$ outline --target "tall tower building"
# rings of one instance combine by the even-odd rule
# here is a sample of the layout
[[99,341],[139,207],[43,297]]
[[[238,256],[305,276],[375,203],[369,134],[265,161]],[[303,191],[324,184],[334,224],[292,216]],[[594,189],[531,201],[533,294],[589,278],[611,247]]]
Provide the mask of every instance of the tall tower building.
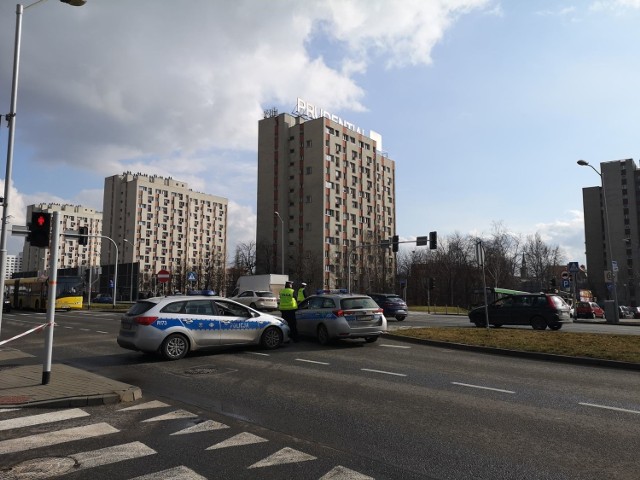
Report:
[[388,290],[394,288],[395,258],[391,250],[376,245],[388,241],[395,233],[395,162],[382,152],[381,137],[373,132],[368,136],[355,126],[335,116],[305,104],[299,98],[297,115],[268,111],[259,123],[256,261],[258,273],[287,273],[293,281],[306,282],[313,288],[347,288],[350,280],[352,291]]
[[[128,172],[106,178],[103,203],[104,213],[103,235],[111,238],[117,247],[119,264],[139,264],[138,273],[132,283],[126,272],[118,271],[118,283],[126,291],[128,287],[136,291],[157,290],[155,275],[159,270],[167,270],[172,274],[171,289],[185,290],[187,286],[197,289],[210,288],[219,291],[224,287],[226,259],[227,211],[228,199],[191,190],[187,183],[169,178]],[[105,240],[102,245],[102,265],[111,265],[115,263],[116,250],[110,241]],[[132,268],[130,277],[133,278],[136,268]]]
[[[61,233],[65,231],[78,231],[79,227],[84,226],[88,227],[90,234],[100,234],[102,227],[102,213],[90,208],[77,205],[42,203],[27,207],[27,222],[31,219],[32,212],[58,212],[61,224],[59,229]],[[100,252],[101,238],[90,238],[86,246],[80,245],[76,237],[66,237],[62,236],[59,242],[58,261],[58,269],[82,267],[95,266],[100,265]],[[33,247],[25,241],[22,254],[22,272],[36,272],[40,275],[46,274],[49,267],[50,248]]]
[[[600,163],[601,186],[583,188],[583,199],[587,270],[589,283],[599,301],[613,298],[616,293],[619,305],[640,305],[640,172],[632,158]],[[612,285],[615,277],[615,291]]]

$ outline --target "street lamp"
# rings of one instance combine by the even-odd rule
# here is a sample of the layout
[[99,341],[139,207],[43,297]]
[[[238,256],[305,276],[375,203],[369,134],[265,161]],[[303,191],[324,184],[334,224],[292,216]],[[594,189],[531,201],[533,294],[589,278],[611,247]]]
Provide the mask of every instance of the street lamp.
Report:
[[[610,267],[613,269],[613,263],[612,246],[610,238],[610,229],[605,186],[604,179],[601,172],[584,160],[581,159],[576,162],[580,166],[587,166],[589,167],[600,176],[601,182],[602,193],[606,236],[607,240],[607,247]],[[612,271],[613,275],[613,283],[614,309],[614,322],[617,322],[619,318],[616,275],[615,271]]]
[[132,254],[130,266],[131,271],[130,278],[130,301],[133,302],[133,281],[134,277],[133,272],[133,265],[135,253],[135,244],[127,239],[122,239],[128,244],[129,244],[132,250]]
[[277,216],[281,223],[281,274],[284,274],[284,222],[280,215],[278,211],[275,211],[273,215]]
[[[5,116],[9,124],[9,128],[7,152],[6,171],[4,182],[4,193],[2,221],[0,239],[0,305],[3,303],[6,271],[7,239],[7,220],[10,203],[10,187],[12,175],[13,152],[14,146],[16,112],[20,57],[22,22],[23,11],[46,0],[39,0],[26,6],[17,3],[16,12],[16,19],[14,53],[12,83],[10,113]],[[81,6],[85,4],[87,0],[60,0],[64,3],[74,6]],[[0,329],[2,321],[2,309],[0,309]]]

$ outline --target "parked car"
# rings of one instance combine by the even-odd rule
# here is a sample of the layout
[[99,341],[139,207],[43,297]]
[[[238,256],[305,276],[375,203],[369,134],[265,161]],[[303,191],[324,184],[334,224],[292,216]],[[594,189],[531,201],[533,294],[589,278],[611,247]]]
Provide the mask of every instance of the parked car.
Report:
[[283,319],[266,313],[261,313],[229,299],[213,296],[183,296],[156,297],[138,301],[122,317],[117,341],[120,346],[127,349],[160,354],[167,360],[178,360],[192,351],[204,348],[229,345],[259,344],[268,349],[276,349],[289,339],[289,327]]
[[258,310],[269,311],[278,310],[278,299],[274,293],[270,291],[260,291],[248,290],[230,298],[233,300]]
[[4,298],[3,303],[3,312],[6,313],[10,313],[11,311],[11,302],[8,298]]
[[508,296],[489,304],[485,311],[485,306],[477,307],[468,313],[470,321],[478,327],[486,327],[486,311],[488,312],[489,324],[495,327],[500,327],[504,325],[528,325],[537,330],[544,330],[548,327],[553,330],[560,330],[564,323],[571,323],[570,308],[561,296],[555,294],[534,293]]
[[595,302],[584,302],[582,301],[577,303],[575,312],[576,318],[592,318],[590,319],[599,318],[604,318],[605,314],[604,310]]
[[387,329],[387,321],[380,306],[369,296],[358,294],[350,294],[342,290],[329,290],[309,297],[299,303],[296,315],[298,332],[302,336],[308,336],[316,338],[320,344],[324,345],[335,339],[362,338],[368,343],[375,342]]
[[640,307],[631,307],[631,309],[633,316],[634,319],[639,319],[640,317]]
[[102,303],[109,304],[113,303],[113,297],[109,295],[101,294],[98,295],[92,299],[92,302],[97,303]]
[[393,317],[398,321],[404,321],[408,315],[408,308],[406,303],[398,294],[382,293],[372,293],[367,295],[369,296],[381,307],[386,318]]
[[622,319],[626,319],[633,318],[633,313],[630,307],[624,306],[619,306],[619,318]]

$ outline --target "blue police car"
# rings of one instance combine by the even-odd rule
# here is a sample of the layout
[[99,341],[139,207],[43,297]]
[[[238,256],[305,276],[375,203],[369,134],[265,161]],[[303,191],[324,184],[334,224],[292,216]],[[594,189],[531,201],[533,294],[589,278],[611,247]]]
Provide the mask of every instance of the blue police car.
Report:
[[267,349],[276,349],[289,340],[289,327],[282,318],[260,312],[226,298],[203,295],[193,296],[174,296],[150,298],[138,301],[122,317],[117,341],[120,346],[127,349],[161,354],[167,360],[176,360],[185,356],[188,352],[204,348],[223,346],[249,344],[258,344]]

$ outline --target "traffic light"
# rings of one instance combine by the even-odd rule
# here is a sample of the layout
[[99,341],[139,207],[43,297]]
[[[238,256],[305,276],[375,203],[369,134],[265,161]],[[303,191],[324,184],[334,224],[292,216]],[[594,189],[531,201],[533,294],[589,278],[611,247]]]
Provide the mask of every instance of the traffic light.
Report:
[[392,251],[394,252],[398,252],[399,248],[399,237],[398,235],[394,235],[392,238]]
[[85,226],[83,227],[79,227],[79,231],[78,244],[81,245],[86,246],[88,243],[88,228],[89,227]]
[[435,231],[429,233],[429,248],[432,249],[437,249],[437,232]]
[[43,212],[32,212],[31,222],[29,225],[29,232],[27,240],[32,247],[47,248],[49,247],[50,240],[51,218],[51,214]]
[[429,277],[428,282],[428,286],[429,290],[433,290],[435,287],[435,278],[433,277]]

